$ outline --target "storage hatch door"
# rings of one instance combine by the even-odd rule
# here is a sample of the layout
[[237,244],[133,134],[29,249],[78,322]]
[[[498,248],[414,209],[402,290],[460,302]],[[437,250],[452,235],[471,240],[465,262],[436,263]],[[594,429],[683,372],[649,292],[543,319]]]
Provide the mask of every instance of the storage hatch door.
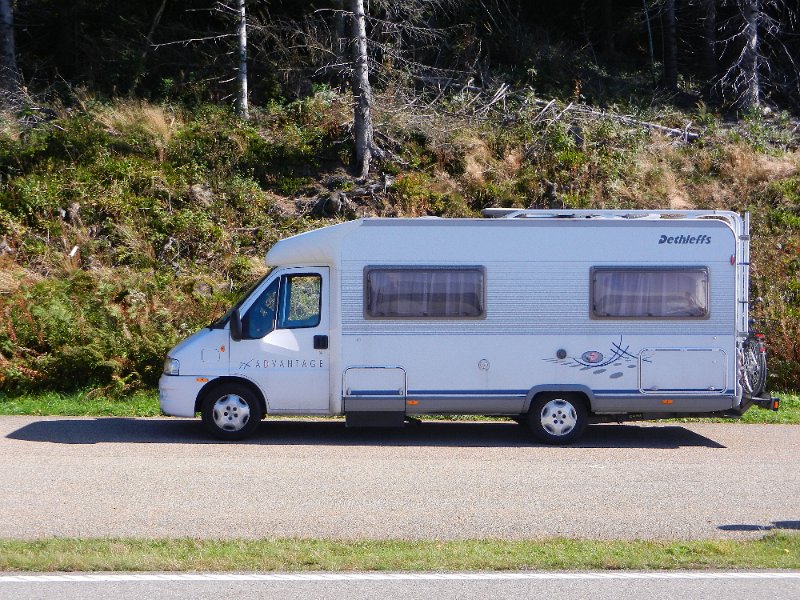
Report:
[[727,388],[728,356],[723,350],[716,348],[658,348],[643,350],[640,355],[640,391],[644,393],[717,394],[724,394]]
[[343,377],[344,409],[348,426],[379,426],[402,425],[405,418],[406,388],[406,371],[400,367],[384,366],[371,367],[351,367],[346,370]]

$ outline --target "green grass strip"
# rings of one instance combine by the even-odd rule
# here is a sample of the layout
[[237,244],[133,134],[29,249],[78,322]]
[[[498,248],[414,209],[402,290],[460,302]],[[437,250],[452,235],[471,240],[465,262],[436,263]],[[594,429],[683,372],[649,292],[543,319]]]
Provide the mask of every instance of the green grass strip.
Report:
[[158,393],[151,390],[138,391],[123,397],[108,396],[96,390],[88,390],[73,393],[43,392],[13,395],[0,392],[0,415],[51,416],[86,416],[97,417],[102,416],[125,417],[149,417],[161,414],[158,403]]
[[778,393],[773,395],[779,397],[781,402],[779,411],[775,412],[756,408],[752,408],[741,417],[740,421],[744,423],[765,423],[796,424],[800,423],[800,395],[793,393]]
[[[55,416],[79,416],[150,417],[160,415],[157,392],[152,390],[142,390],[123,397],[110,397],[96,391],[86,391],[71,393],[45,392],[16,395],[12,395],[0,392],[0,415]],[[740,420],[722,419],[682,419],[681,422],[734,422],[751,423],[800,424],[800,395],[791,392],[775,394],[781,398],[781,407],[778,413],[753,407]],[[472,420],[481,420],[486,418],[481,416],[468,416],[455,419]]]
[[226,540],[168,539],[160,540],[126,539],[47,539],[31,541],[0,540],[0,571],[62,572],[67,571],[246,571],[269,572],[329,571],[464,571],[551,570],[786,569],[800,569],[800,533],[770,532],[761,538],[752,540],[718,540],[667,542],[643,541],[595,541],[560,539],[537,541],[468,540],[464,541],[335,541],[304,539]]

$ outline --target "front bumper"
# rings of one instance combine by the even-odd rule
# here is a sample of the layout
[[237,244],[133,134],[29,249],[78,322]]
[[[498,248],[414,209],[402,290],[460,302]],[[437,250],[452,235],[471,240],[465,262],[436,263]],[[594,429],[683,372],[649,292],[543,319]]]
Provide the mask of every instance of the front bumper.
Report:
[[208,381],[199,381],[193,376],[174,376],[162,375],[159,381],[159,399],[160,409],[165,415],[183,417],[194,417],[196,400],[200,391]]

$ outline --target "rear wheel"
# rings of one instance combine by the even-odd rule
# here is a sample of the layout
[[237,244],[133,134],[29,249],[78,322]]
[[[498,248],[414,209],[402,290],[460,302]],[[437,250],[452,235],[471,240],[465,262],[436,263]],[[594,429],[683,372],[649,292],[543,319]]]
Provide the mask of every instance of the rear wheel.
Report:
[[569,394],[542,394],[534,398],[528,416],[528,425],[535,436],[544,443],[557,445],[573,443],[583,434],[588,421],[588,414],[585,403],[580,396]]
[[263,415],[261,405],[255,393],[249,387],[235,383],[228,383],[210,390],[206,395],[201,405],[202,422],[207,430],[215,437],[225,440],[241,440],[251,435],[258,427]]

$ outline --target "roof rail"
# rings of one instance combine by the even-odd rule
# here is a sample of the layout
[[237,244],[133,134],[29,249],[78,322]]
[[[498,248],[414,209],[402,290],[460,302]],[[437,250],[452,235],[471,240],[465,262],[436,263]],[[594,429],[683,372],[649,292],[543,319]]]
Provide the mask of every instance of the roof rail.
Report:
[[491,218],[516,219],[521,218],[564,219],[648,219],[704,218],[715,217],[730,221],[739,218],[737,214],[730,211],[706,210],[641,209],[633,210],[607,209],[574,209],[526,209],[504,208],[488,208],[481,211],[482,217]]

